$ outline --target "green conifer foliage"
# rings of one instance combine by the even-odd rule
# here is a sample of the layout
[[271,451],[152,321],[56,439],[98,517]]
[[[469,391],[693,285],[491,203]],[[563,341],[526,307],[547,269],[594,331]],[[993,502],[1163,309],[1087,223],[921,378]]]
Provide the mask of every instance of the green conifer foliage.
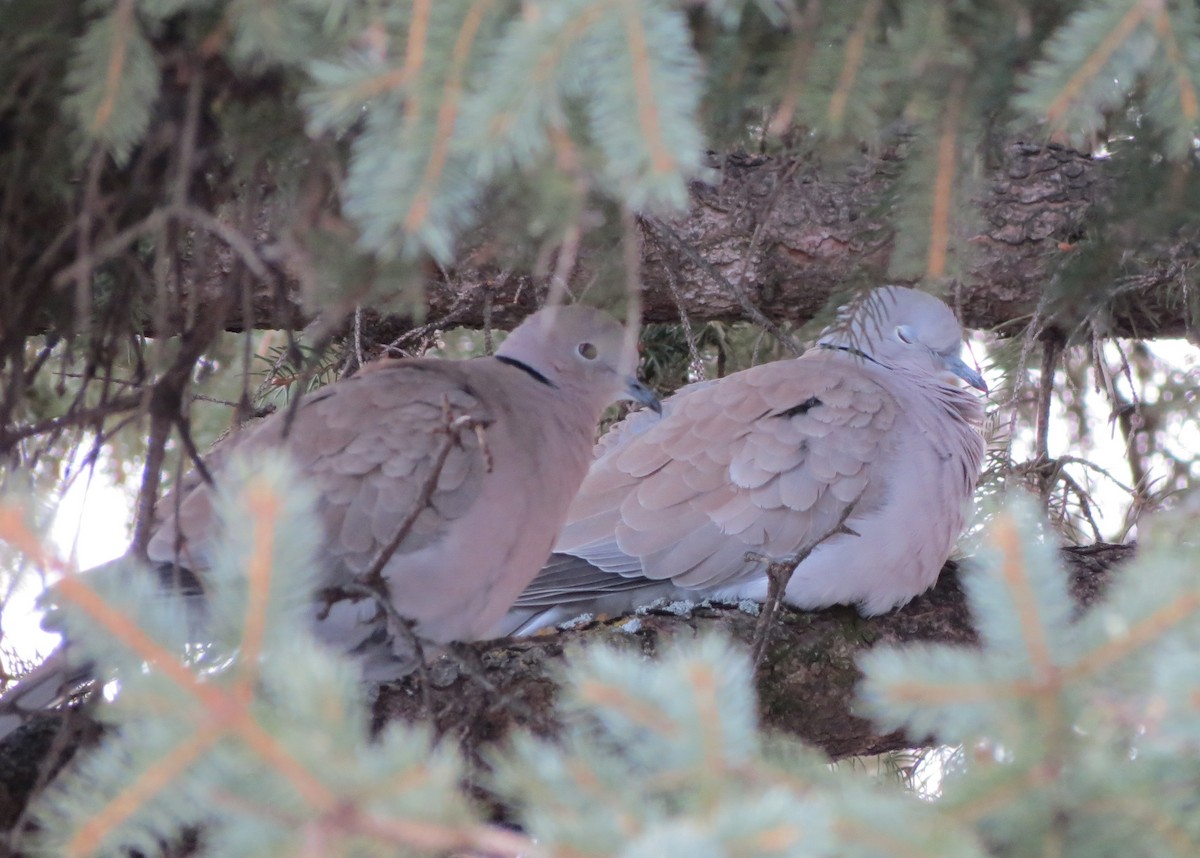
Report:
[[[311,315],[400,302],[417,313],[427,272],[451,280],[466,250],[502,270],[519,259],[537,288],[565,285],[554,267],[587,255],[596,279],[638,285],[629,247],[636,218],[677,214],[713,175],[708,146],[794,159],[774,181],[836,182],[869,151],[884,188],[852,216],[884,214],[889,274],[943,284],[971,267],[983,177],[1015,140],[1076,144],[1112,161],[1104,197],[1077,234],[1054,236],[1056,261],[1044,293],[1073,296],[1082,317],[1145,273],[1135,249],[1180,240],[1165,263],[1191,328],[1200,311],[1195,270],[1200,104],[1200,8],[1194,0],[265,0],[0,0],[0,431],[14,462],[61,454],[63,426],[109,431],[151,403],[177,403],[195,370],[233,316],[269,285],[271,304],[289,304],[293,278]],[[558,742],[522,735],[491,759],[490,789],[523,831],[493,825],[464,783],[477,774],[431,727],[391,725],[374,737],[355,663],[312,642],[308,620],[318,573],[311,496],[276,462],[225,488],[225,536],[215,557],[202,635],[189,611],[126,563],[64,580],[52,596],[80,657],[95,660],[120,693],[94,710],[109,730],[39,797],[23,848],[46,855],[153,855],[191,829],[207,855],[370,855],[475,853],[541,856],[1192,856],[1200,854],[1200,610],[1193,506],[1147,526],[1138,561],[1119,575],[1103,603],[1079,616],[1048,536],[1023,506],[1002,507],[966,580],[981,646],[878,648],[866,661],[861,711],[915,738],[962,745],[933,803],[827,764],[817,753],[760,731],[746,654],[713,637],[693,641],[656,662],[594,648],[571,657]],[[43,570],[71,571],[49,554],[13,500],[0,504],[0,539]],[[659,330],[672,359],[652,357],[662,379],[682,380],[704,362]],[[699,343],[733,344],[758,359],[760,333],[719,324],[699,330]],[[1168,492],[1195,477],[1191,451],[1180,451]],[[1194,395],[1194,373],[1169,380],[1178,402]],[[230,295],[229,312],[206,329],[204,309]],[[22,444],[40,426],[50,441],[25,459]],[[727,198],[716,201],[750,222],[761,213]],[[735,258],[704,273],[724,277],[748,267]],[[1054,207],[1075,192],[1067,186],[1046,195]],[[301,352],[278,344],[277,368]]]
[[[354,224],[338,239],[377,259],[432,257],[447,266],[494,201],[517,191],[526,224],[562,222],[556,184],[566,180],[574,193],[638,213],[677,212],[688,204],[688,182],[711,178],[704,169],[706,147],[735,141],[754,146],[808,148],[833,161],[862,145],[900,147],[905,164],[887,201],[896,231],[893,276],[942,280],[956,275],[971,254],[970,202],[997,135],[1023,134],[1081,145],[1125,145],[1130,165],[1186,160],[1200,131],[1200,16],[1193,2],[1086,0],[1059,4],[858,0],[840,3],[738,2],[685,3],[668,0],[440,0],[253,3],[216,0],[118,0],[88,4],[82,17],[30,19],[32,0],[12,0],[5,9],[14,51],[40,36],[69,66],[59,85],[60,110],[42,117],[44,135],[67,133],[82,155],[94,141],[121,167],[149,141],[155,115],[177,98],[170,92],[205,66],[201,112],[221,123],[258,99],[277,110],[303,110],[308,138],[292,122],[257,111],[221,144],[228,164],[248,163],[253,152],[281,190],[315,172],[337,175],[331,200]],[[345,249],[322,248],[318,230],[310,249],[318,267],[327,259],[355,266]],[[336,150],[336,165],[318,166]]]

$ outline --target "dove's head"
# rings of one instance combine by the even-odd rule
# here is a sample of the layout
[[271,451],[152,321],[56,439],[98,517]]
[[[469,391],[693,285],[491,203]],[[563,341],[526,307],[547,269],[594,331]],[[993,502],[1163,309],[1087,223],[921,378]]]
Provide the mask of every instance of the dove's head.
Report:
[[549,383],[578,397],[601,410],[612,402],[623,399],[639,402],[661,413],[661,406],[657,398],[633,373],[636,367],[636,352],[632,343],[627,343],[625,329],[607,313],[584,305],[564,305],[544,308],[529,317],[508,336],[497,351],[496,356],[510,362],[514,361],[539,374]]
[[979,390],[987,392],[987,386],[979,372],[966,364],[962,358],[963,332],[951,309],[938,298],[917,290],[896,286],[885,286],[871,291],[866,298],[841,308],[838,322],[824,333],[820,341],[821,346],[857,351],[885,366],[923,370],[935,375],[951,373]]

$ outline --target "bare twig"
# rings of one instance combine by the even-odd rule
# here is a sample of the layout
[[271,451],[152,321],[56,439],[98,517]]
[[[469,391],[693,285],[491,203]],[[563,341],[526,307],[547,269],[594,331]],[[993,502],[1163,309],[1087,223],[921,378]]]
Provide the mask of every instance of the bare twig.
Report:
[[803,351],[798,344],[754,305],[739,284],[734,284],[690,246],[670,227],[660,219],[651,217],[644,221],[673,243],[678,250],[686,256],[719,285],[726,289],[735,297],[745,313],[753,322],[766,330],[794,356],[799,356]]
[[154,513],[160,482],[160,476],[165,458],[166,443],[174,417],[163,408],[152,409],[150,428],[147,440],[147,452],[142,474],[141,487],[139,491],[131,551],[144,560],[154,525]]
[[625,273],[625,327],[623,349],[623,357],[629,361],[629,371],[634,371],[638,362],[638,345],[641,331],[642,303],[641,260],[640,234],[635,214],[627,208],[623,208],[621,219],[623,236],[622,241],[622,251]]
[[[1110,378],[1107,387],[1110,400],[1111,411],[1121,430],[1125,444],[1125,453],[1135,487],[1140,498],[1143,486],[1148,482],[1148,474],[1146,464],[1138,453],[1136,442],[1138,435],[1144,433],[1152,439],[1153,432],[1147,432],[1146,413],[1133,376],[1133,371],[1128,356],[1118,339],[1113,342],[1122,363],[1122,372],[1129,386],[1130,392],[1130,401],[1126,402]],[[1107,367],[1101,356],[1100,361],[1107,374]]]
[[486,284],[483,290],[484,295],[483,302],[483,326],[482,330],[484,341],[485,354],[489,356],[493,355],[495,351],[493,323],[493,290]]
[[60,288],[84,276],[98,265],[121,254],[140,238],[158,229],[168,218],[168,209],[156,209],[141,220],[120,231],[111,238],[91,250],[90,257],[80,258],[58,271],[51,280],[54,286]]
[[171,426],[184,419],[180,412],[183,392],[190,380],[195,363],[209,346],[220,329],[237,295],[231,290],[227,290],[215,301],[206,307],[193,326],[182,336],[179,350],[169,367],[147,392],[151,424],[137,505],[137,513],[131,550],[135,556],[144,557],[154,524],[154,512],[158,497],[166,444]]
[[361,305],[356,305],[354,312],[354,329],[353,334],[354,350],[354,354],[358,367],[362,367],[366,361],[363,350],[362,329],[362,310]]
[[191,433],[189,421],[181,414],[175,414],[174,419],[176,428],[189,458],[205,485],[210,487],[214,486],[214,481],[197,448]]
[[371,583],[350,582],[329,591],[330,601],[347,596],[358,596],[371,599],[388,618],[387,627],[404,637],[412,649],[415,669],[420,676],[419,689],[424,714],[430,718],[434,715],[429,668],[424,640],[415,631],[415,621],[401,614],[388,593],[385,582],[380,581]]
[[406,342],[423,338],[433,331],[443,328],[465,315],[471,306],[471,290],[462,290],[456,296],[453,305],[442,317],[410,330],[401,335],[383,348],[386,353],[394,355],[405,356],[406,352],[400,346]]
[[1022,335],[1021,346],[1016,369],[1012,376],[1013,380],[1011,396],[1006,401],[997,403],[1002,410],[1007,408],[1009,417],[1006,435],[1007,441],[1004,452],[1004,461],[1013,462],[1013,444],[1017,434],[1017,424],[1021,412],[1017,405],[1028,385],[1027,371],[1034,346],[1046,326],[1045,316],[1047,307],[1047,298],[1043,293]]
[[[1035,452],[1035,458],[1044,461],[1050,461],[1048,446],[1049,428],[1054,391],[1054,382],[1057,366],[1063,350],[1063,344],[1060,337],[1049,332],[1043,340],[1043,350],[1038,400]],[[1041,490],[1043,506],[1048,500],[1051,483],[1047,481],[1042,483]]]
[[444,433],[442,442],[434,456],[429,470],[419,488],[414,503],[398,527],[396,533],[370,567],[360,578],[368,584],[376,586],[386,593],[388,587],[382,577],[382,571],[409,533],[420,515],[429,505],[447,459],[454,447],[461,444],[461,432],[470,431],[476,434],[485,463],[490,464],[490,457],[481,432],[491,423],[465,414],[456,417],[451,414],[448,401],[443,401],[444,424],[440,431]]
[[672,266],[665,266],[669,290],[679,314],[689,352],[689,361],[693,371],[697,376],[697,380],[706,380],[707,376],[703,360],[700,355],[694,331],[688,314],[679,291],[678,278]]
[[91,277],[94,267],[92,240],[92,223],[98,203],[100,174],[107,155],[100,145],[94,144],[88,166],[77,234],[77,259],[81,265],[75,277],[75,313],[80,332],[86,337],[90,334],[92,305],[91,296]]
[[782,558],[773,558],[754,552],[747,552],[743,558],[749,562],[762,562],[767,564],[768,593],[757,623],[751,655],[753,667],[757,671],[762,661],[770,635],[772,621],[779,609],[788,584],[797,567],[828,539],[840,534],[858,537],[858,533],[845,526],[861,497],[861,492],[845,509],[836,524],[825,533],[795,554]]
[[[1067,489],[1076,495],[1080,510],[1091,529],[1093,538],[1097,542],[1103,542],[1103,537],[1099,527],[1092,513],[1090,497],[1084,488],[1069,474],[1064,470],[1059,469],[1057,479],[1062,480]],[[1066,502],[1066,495],[1064,491],[1064,506]]]
[[0,452],[4,452],[23,439],[72,426],[77,426],[115,414],[136,409],[142,405],[141,395],[134,396],[113,397],[108,403],[92,408],[79,408],[70,410],[65,414],[22,427],[4,431],[0,436]]
[[546,304],[550,306],[565,303],[568,292],[568,285],[571,274],[576,264],[582,236],[582,230],[577,220],[567,227],[555,261],[554,269],[550,281]]
[[[340,805],[335,810],[314,819],[310,816],[300,817],[282,810],[277,806],[247,802],[245,796],[216,793],[214,799],[240,814],[248,812],[278,824],[296,829],[317,828],[324,834],[353,839],[370,838],[380,842],[436,854],[459,854],[463,850],[473,856],[493,858],[539,858],[545,854],[536,844],[520,833],[499,826],[470,823],[457,826],[430,823],[415,819],[387,818],[367,813],[352,805]],[[321,846],[331,845],[323,838],[316,838]],[[328,849],[313,854],[330,854]]]
[[193,177],[196,145],[203,88],[203,64],[193,63],[186,68],[189,76],[186,98],[184,120],[179,139],[179,153],[172,191],[172,200],[175,208],[181,210],[187,205],[189,197],[189,187]]
[[1125,483],[1117,478],[1107,469],[1089,460],[1074,456],[1067,455],[1057,457],[1056,461],[1061,465],[1073,464],[1077,464],[1095,472],[1105,477],[1117,487],[1131,495],[1135,494],[1135,488]]
[[1051,459],[1036,458],[1012,467],[1011,473],[1015,475],[1026,475],[1036,483],[1038,490],[1043,493],[1043,505],[1047,513],[1054,514],[1049,502],[1054,498],[1054,487],[1062,482],[1063,488],[1056,520],[1075,531],[1069,520],[1067,507],[1072,495],[1076,497],[1081,513],[1091,529],[1096,542],[1104,541],[1099,527],[1093,516],[1090,496],[1083,486],[1064,469],[1067,464],[1079,464],[1101,473],[1122,489],[1130,490],[1105,470],[1091,462],[1072,456],[1064,456]]
[[189,205],[179,209],[172,209],[171,214],[219,237],[241,260],[252,274],[265,281],[271,280],[271,273],[253,245],[240,231],[226,225],[206,211],[195,206]]

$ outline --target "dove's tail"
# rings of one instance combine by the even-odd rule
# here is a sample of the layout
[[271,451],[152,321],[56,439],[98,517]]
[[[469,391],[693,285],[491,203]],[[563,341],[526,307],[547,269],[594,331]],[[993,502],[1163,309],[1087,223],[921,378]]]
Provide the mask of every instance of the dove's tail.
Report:
[[16,684],[0,695],[0,741],[16,730],[32,716],[58,706],[86,690],[95,681],[93,665],[89,663],[73,663],[69,660],[66,646],[59,646],[40,665],[18,680]]

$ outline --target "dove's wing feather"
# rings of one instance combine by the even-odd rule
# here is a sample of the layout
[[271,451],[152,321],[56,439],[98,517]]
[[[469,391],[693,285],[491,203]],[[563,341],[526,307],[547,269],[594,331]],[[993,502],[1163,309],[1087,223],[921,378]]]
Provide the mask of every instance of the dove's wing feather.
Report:
[[[865,513],[877,502],[883,485],[871,483],[869,462],[880,458],[898,410],[894,399],[855,359],[838,353],[816,352],[797,360],[763,365],[723,380],[727,383],[691,393],[658,425],[634,436],[638,441],[624,449],[609,447],[591,469],[555,550],[576,555],[610,572],[629,572],[628,556],[641,560],[635,574],[653,580],[670,579],[683,588],[722,588],[761,568],[761,564],[741,558],[748,550],[782,558],[803,549],[808,541],[833,530],[850,504]],[[536,584],[549,590],[545,573]]]

